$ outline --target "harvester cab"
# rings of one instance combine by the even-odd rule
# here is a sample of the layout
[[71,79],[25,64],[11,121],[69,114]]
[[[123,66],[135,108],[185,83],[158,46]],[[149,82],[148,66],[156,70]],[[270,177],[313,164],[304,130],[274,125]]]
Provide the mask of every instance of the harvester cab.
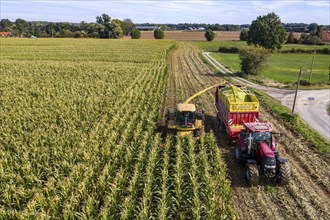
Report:
[[168,111],[166,116],[167,120],[167,127],[168,129],[172,129],[172,131],[176,131],[176,134],[180,136],[188,135],[192,133],[197,137],[201,135],[204,131],[204,119],[205,121],[204,111],[198,113],[194,104],[182,104],[182,103],[176,105],[176,109],[172,112]]
[[288,161],[279,157],[279,153],[276,151],[277,145],[275,141],[275,135],[278,134],[282,135],[282,133],[274,133],[271,123],[267,122],[250,122],[248,123],[244,123],[244,128],[241,132],[238,137],[238,141],[235,150],[235,157],[239,163],[246,165],[246,175],[248,180],[251,185],[256,185],[259,181],[259,174],[264,175],[267,179],[272,180],[276,180],[276,183],[287,184],[290,178],[290,171]]

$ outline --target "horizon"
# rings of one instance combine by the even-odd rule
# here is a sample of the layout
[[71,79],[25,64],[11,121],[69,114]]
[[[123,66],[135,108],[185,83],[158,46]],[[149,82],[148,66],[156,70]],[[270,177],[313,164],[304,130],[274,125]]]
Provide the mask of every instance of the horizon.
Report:
[[[175,24],[186,23],[232,25],[240,25],[249,24],[259,16],[274,12],[280,17],[282,23],[303,23],[307,24],[316,23],[320,25],[329,25],[329,20],[330,14],[329,10],[330,5],[329,1],[319,0],[314,1],[296,0],[277,0],[241,1],[187,0],[156,1],[154,0],[134,1],[130,0],[120,1],[115,0],[109,1],[64,1],[30,0],[26,1],[18,0],[11,1],[5,0],[1,0],[1,19],[7,19],[14,21],[19,18],[29,21],[50,22],[60,22],[79,23],[83,21],[88,23],[96,21],[96,17],[104,13],[109,15],[112,19],[116,18],[122,20],[129,17],[135,24]],[[314,16],[306,16],[308,11]]]

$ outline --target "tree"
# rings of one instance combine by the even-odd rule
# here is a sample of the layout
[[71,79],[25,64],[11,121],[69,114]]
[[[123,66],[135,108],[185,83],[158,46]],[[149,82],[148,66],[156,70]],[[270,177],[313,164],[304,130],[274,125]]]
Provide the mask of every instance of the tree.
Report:
[[217,34],[210,29],[207,29],[205,33],[205,39],[206,37],[207,41],[212,41],[215,37],[216,35]]
[[320,37],[318,38],[322,39],[323,31],[322,32],[322,27],[320,24],[317,28],[317,30],[315,34],[315,36]]
[[49,35],[47,36],[53,37],[54,37],[54,36],[56,33],[56,25],[53,23],[52,22],[48,23],[45,27],[46,33]]
[[240,33],[240,41],[247,41],[248,39],[248,29],[242,29]]
[[12,31],[12,22],[8,19],[1,19],[0,24],[0,31]]
[[122,26],[123,34],[126,36],[130,35],[132,31],[136,29],[135,25],[131,19],[127,18],[122,21]]
[[292,31],[289,33],[287,40],[287,43],[292,44],[293,44],[295,40],[294,39],[294,35]]
[[261,47],[252,46],[248,46],[240,50],[239,55],[241,62],[240,61],[241,67],[241,71],[243,74],[252,75],[258,75],[266,66],[269,55],[269,50],[266,49]]
[[154,38],[157,39],[163,39],[164,37],[164,31],[161,29],[158,29],[154,30]]
[[104,28],[100,29],[99,30],[99,36],[102,38],[110,38],[111,34],[111,18],[110,16],[106,14],[102,14],[101,16],[97,16],[96,18],[96,22],[104,26]]
[[299,43],[303,44],[312,45],[323,45],[326,43],[322,42],[322,41],[318,36],[310,34],[306,34],[304,33],[300,35],[302,36],[301,37]]
[[318,24],[316,23],[311,23],[310,25],[309,23],[308,29],[309,33],[313,35],[315,35],[317,31],[318,27]]
[[17,29],[21,35],[27,34],[28,28],[28,23],[23,19],[18,18],[17,20],[16,18],[15,24]]
[[115,38],[119,39],[117,38],[122,38],[123,36],[122,23],[123,22],[118,19],[113,19],[110,26],[111,27],[110,30],[111,33],[110,34],[111,37]]
[[247,41],[248,45],[257,45],[271,50],[280,49],[283,43],[285,42],[286,38],[286,32],[282,24],[281,23],[280,18],[273,12],[271,13],[270,13],[265,16],[261,16],[257,17],[257,19],[253,21],[249,29],[248,35],[249,35],[248,39]]
[[140,39],[141,35],[141,32],[139,30],[135,29],[133,29],[130,33],[131,38],[134,39]]

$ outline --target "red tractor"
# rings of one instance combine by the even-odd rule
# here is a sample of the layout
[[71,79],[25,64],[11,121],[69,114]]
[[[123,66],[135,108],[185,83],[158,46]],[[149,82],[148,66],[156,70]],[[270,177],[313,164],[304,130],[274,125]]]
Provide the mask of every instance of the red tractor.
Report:
[[291,178],[290,174],[290,170],[287,159],[280,158],[278,153],[276,150],[275,135],[279,135],[282,136],[282,133],[274,133],[271,123],[267,122],[250,122],[248,123],[243,123],[244,128],[238,136],[238,140],[235,149],[235,157],[238,162],[242,165],[246,165],[246,176],[248,180],[251,185],[257,185],[259,182],[259,174],[263,175],[269,180],[275,180],[279,184],[287,184]]

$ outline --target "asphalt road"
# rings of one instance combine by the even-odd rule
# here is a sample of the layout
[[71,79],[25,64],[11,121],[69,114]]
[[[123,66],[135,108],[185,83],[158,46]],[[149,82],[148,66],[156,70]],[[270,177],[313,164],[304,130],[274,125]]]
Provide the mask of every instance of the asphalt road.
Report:
[[[326,89],[322,90],[306,90],[298,91],[297,97],[296,104],[294,111],[296,113],[311,127],[318,132],[328,140],[330,140],[330,117],[327,112],[327,107],[330,103],[330,89]],[[281,89],[259,85],[248,81],[242,78],[231,75],[233,73],[217,61],[211,57],[209,52],[204,52],[203,55],[211,64],[221,72],[229,77],[234,81],[238,82],[263,91],[280,101],[282,104],[290,109],[292,109],[294,97],[294,91],[292,90]]]

